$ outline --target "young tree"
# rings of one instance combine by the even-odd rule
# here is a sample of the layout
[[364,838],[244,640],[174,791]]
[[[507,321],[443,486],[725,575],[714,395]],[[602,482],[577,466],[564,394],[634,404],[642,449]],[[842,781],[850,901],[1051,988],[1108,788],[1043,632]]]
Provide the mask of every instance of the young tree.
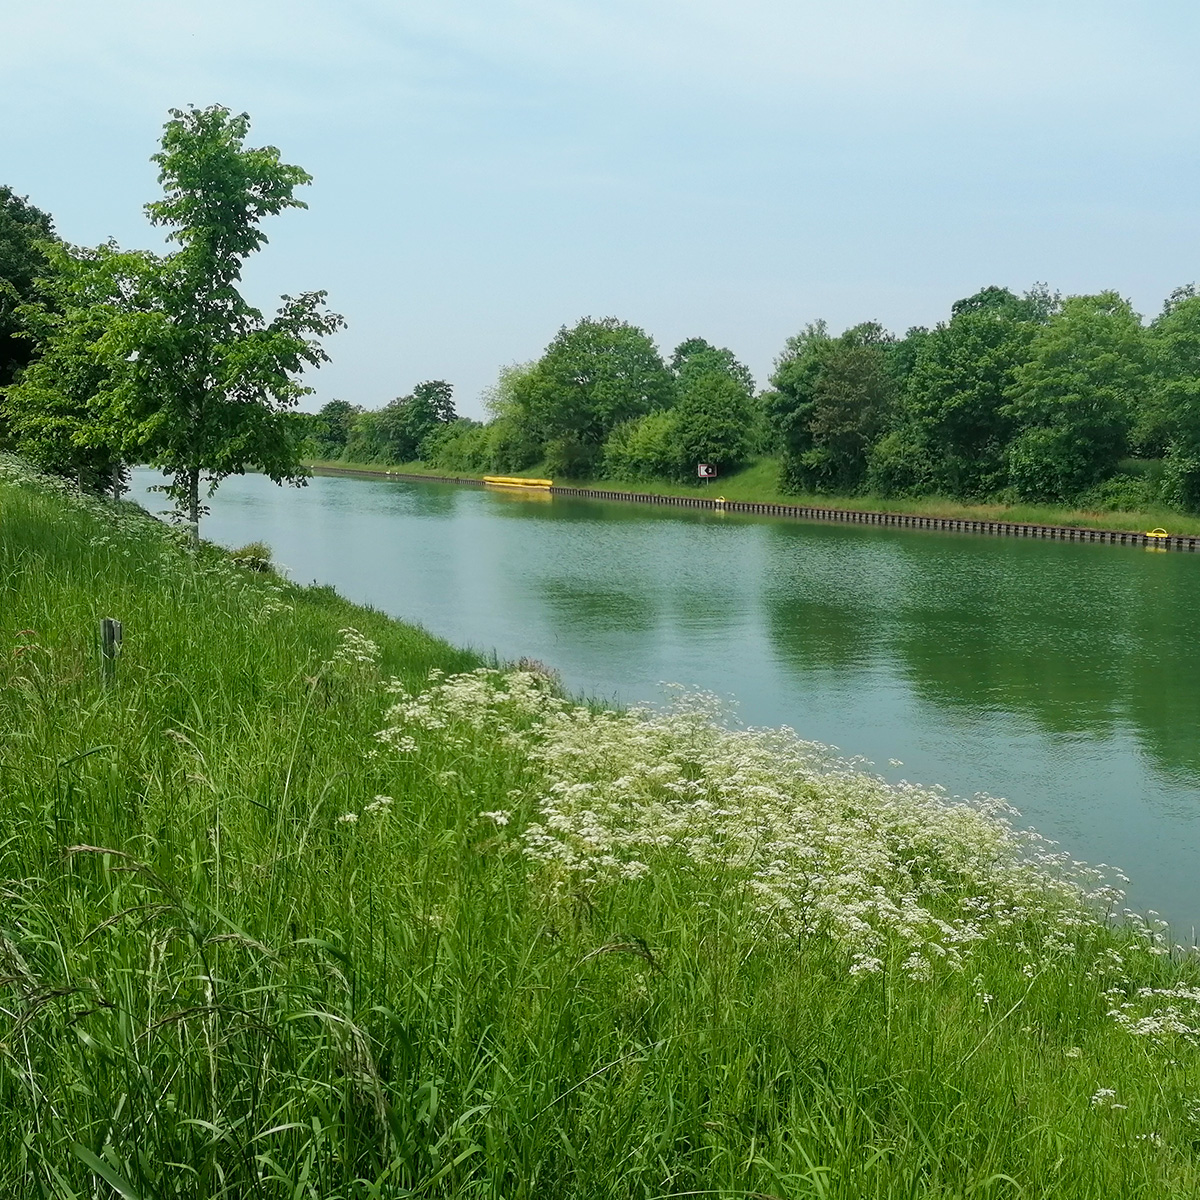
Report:
[[703,462],[727,469],[743,462],[749,450],[756,416],[753,403],[754,383],[751,373],[728,349],[715,347],[701,338],[691,338],[680,344],[673,353],[671,364],[676,381],[675,423],[674,427],[676,471],[692,478],[697,464]]
[[346,449],[356,415],[361,412],[361,408],[347,401],[335,399],[322,406],[320,410],[308,418],[308,430],[317,458],[334,459],[342,457]]
[[1126,450],[1137,405],[1146,386],[1145,360],[1146,336],[1139,317],[1127,301],[1111,290],[1097,295],[1069,297],[1045,325],[1039,327],[1030,347],[1028,360],[1016,367],[1005,412],[1019,431],[1006,452],[1010,481],[1023,499],[1067,501],[1113,473]]
[[432,380],[419,383],[413,389],[412,400],[428,413],[432,425],[445,425],[455,422],[458,418],[453,399],[453,385],[443,380]]
[[524,470],[537,462],[544,454],[544,438],[532,413],[530,401],[536,368],[535,363],[513,364],[501,368],[497,381],[483,393],[484,403],[492,418],[488,426],[489,467],[503,473]]
[[770,379],[772,388],[765,400],[769,420],[781,451],[781,486],[789,490],[804,487],[802,460],[814,447],[811,425],[815,387],[834,341],[824,320],[818,319],[787,340]]
[[883,347],[877,342],[856,342],[842,337],[834,346],[814,389],[814,403],[810,425],[814,446],[803,462],[807,483],[819,490],[852,491],[860,486],[865,474],[870,450],[887,426],[896,393],[896,382]]
[[[254,466],[278,482],[301,482],[303,431],[291,412],[300,397],[312,391],[299,382],[300,371],[328,360],[320,340],[343,325],[342,318],[325,310],[322,291],[286,297],[270,321],[244,299],[238,287],[245,259],[264,245],[263,218],[303,204],[293,193],[311,178],[303,169],[283,163],[275,147],[246,148],[249,118],[215,105],[205,109],[172,110],[156,161],[165,197],[147,206],[147,214],[180,249],[168,255],[124,255],[125,273],[99,279],[91,292],[109,292],[66,313],[68,327],[102,331],[89,344],[102,380],[88,406],[97,434],[128,457],[158,465],[171,479],[165,489],[195,531],[201,514],[200,487],[206,481],[211,492],[222,478]],[[81,273],[94,258],[102,267],[106,254],[75,256]]]
[[379,446],[376,457],[394,463],[410,462],[422,456],[421,447],[424,442],[442,428],[456,420],[452,384],[439,380],[418,383],[410,395],[393,400],[376,414],[374,429]]
[[742,381],[722,371],[715,370],[686,375],[680,387],[679,399],[672,411],[675,417],[678,452],[686,476],[693,477],[697,463],[708,463],[727,470],[743,462],[748,452],[753,423],[752,394]]
[[459,417],[447,423],[440,424],[426,437],[421,446],[421,460],[447,471],[477,472],[490,470],[492,456],[488,426],[469,418]]
[[731,350],[714,346],[701,337],[688,338],[676,347],[672,355],[670,366],[677,381],[681,382],[689,377],[714,373],[727,376],[739,385],[749,396],[754,394],[754,379],[748,368],[738,360]]
[[613,478],[630,481],[680,478],[688,465],[684,459],[679,436],[679,415],[676,408],[657,410],[617,426],[610,435],[604,447],[604,471]]

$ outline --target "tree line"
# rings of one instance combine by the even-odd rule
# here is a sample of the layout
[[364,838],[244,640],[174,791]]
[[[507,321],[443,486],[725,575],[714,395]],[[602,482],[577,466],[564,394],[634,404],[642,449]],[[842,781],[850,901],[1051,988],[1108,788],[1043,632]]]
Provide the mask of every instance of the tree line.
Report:
[[248,304],[239,290],[243,262],[263,245],[262,218],[304,205],[295,192],[311,178],[272,147],[247,148],[248,117],[214,107],[172,111],[155,160],[164,195],[145,209],[176,248],[167,254],[69,246],[56,237],[50,217],[8,188],[0,188],[0,443],[90,487],[119,486],[128,463],[153,463],[168,475],[166,491],[193,524],[203,510],[202,492],[229,474],[255,468],[280,481],[302,481],[305,458],[397,463],[419,460],[446,471],[506,473],[534,469],[559,478],[683,482],[704,462],[727,474],[764,457],[777,461],[781,491],[1070,503],[1110,509],[1164,505],[1200,512],[1200,297],[1191,285],[1171,293],[1158,316],[1146,323],[1117,292],[1064,297],[1039,284],[1022,294],[993,285],[953,304],[945,321],[896,336],[872,321],[836,333],[815,320],[786,341],[762,390],[733,352],[696,336],[665,357],[644,330],[616,318],[586,319],[559,330],[537,361],[505,368],[486,396],[486,422],[458,416],[449,382],[429,380],[377,410],[334,399],[312,415],[298,412],[302,371],[326,360],[322,340],[343,324],[317,291],[283,299],[272,318]]
[[674,481],[693,479],[699,462],[729,473],[764,455],[778,459],[781,491],[1084,504],[1106,510],[1164,505],[1200,511],[1200,298],[1192,286],[1177,289],[1148,324],[1114,291],[1064,298],[1039,284],[1023,294],[993,285],[954,303],[946,320],[896,336],[874,321],[835,334],[818,320],[787,340],[762,391],[733,352],[696,337],[682,342],[666,361],[645,331],[614,318],[586,319],[560,330],[537,361],[505,368],[487,395],[488,421],[456,417],[450,402],[436,410],[423,399],[430,388],[449,398],[449,384],[429,383],[375,413],[335,400],[307,421],[321,458],[400,463],[418,459],[444,470],[468,472],[539,470],[558,477]]

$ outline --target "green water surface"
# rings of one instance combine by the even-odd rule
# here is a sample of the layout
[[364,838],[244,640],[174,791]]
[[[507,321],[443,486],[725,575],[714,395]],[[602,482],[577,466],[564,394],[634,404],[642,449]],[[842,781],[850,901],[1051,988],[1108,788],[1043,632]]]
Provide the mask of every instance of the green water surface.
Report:
[[[1119,865],[1131,876],[1130,904],[1163,912],[1183,941],[1200,925],[1200,640],[1194,635],[1200,604],[1200,554],[802,522],[505,493],[464,487],[320,476],[303,489],[278,488],[261,476],[226,480],[212,503],[203,536],[230,546],[264,539],[298,582],[318,581],[445,637],[510,658],[533,656],[557,668],[571,690],[624,702],[663,700],[666,681],[728,696],[745,723],[793,726],[801,735],[868,758],[884,776],[944,785],[951,793],[1003,795],[1034,825],[1077,858]],[[151,472],[138,471],[134,495],[155,510],[163,508]]]

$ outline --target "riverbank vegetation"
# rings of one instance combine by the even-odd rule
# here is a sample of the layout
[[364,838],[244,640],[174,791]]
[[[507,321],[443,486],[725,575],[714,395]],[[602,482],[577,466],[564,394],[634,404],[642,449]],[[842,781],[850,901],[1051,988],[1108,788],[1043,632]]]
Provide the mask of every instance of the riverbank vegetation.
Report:
[[[1173,534],[1200,535],[1200,516],[1161,506],[1136,509],[1111,509],[1081,508],[1066,504],[1035,503],[997,499],[972,501],[941,495],[910,497],[882,497],[863,493],[785,492],[779,488],[779,460],[766,456],[751,460],[731,475],[704,483],[647,479],[631,480],[603,476],[578,479],[560,477],[554,481],[557,485],[658,495],[707,496],[747,502],[815,506],[905,513],[942,517],[997,520],[1028,523],[1142,531],[1167,525]],[[435,479],[482,479],[480,474],[432,466],[421,460],[399,463],[358,462],[341,459],[308,459],[308,465],[317,472],[347,470],[384,477],[390,474],[425,476]],[[514,474],[538,478],[545,474],[544,463]]]
[[870,321],[835,335],[818,320],[787,341],[763,392],[731,351],[693,337],[677,347],[667,362],[644,331],[615,319],[583,320],[559,332],[538,361],[504,370],[488,398],[491,417],[486,424],[452,417],[426,423],[418,440],[392,432],[398,416],[413,409],[412,397],[373,413],[334,401],[308,422],[315,458],[399,463],[416,458],[442,471],[515,473],[529,468],[552,477],[676,485],[695,481],[698,463],[711,464],[723,481],[766,457],[777,463],[772,492],[906,501],[934,497],[955,502],[1063,506],[1088,512],[1200,512],[1200,299],[1190,287],[1178,289],[1148,325],[1114,292],[1063,298],[1039,286],[1021,295],[995,285],[954,303],[946,321],[897,337]]
[[[789,733],[730,728],[703,699],[683,697],[665,711],[615,712],[572,702],[539,664],[503,670],[321,589],[295,587],[263,568],[261,546],[236,561],[211,547],[191,545],[135,509],[87,498],[6,458],[0,471],[0,890],[0,1188],[13,1197],[607,1197],[1193,1196],[1200,1184],[1200,972],[1156,921],[1106,919],[1121,903],[1109,880],[1019,829],[998,801],[963,803],[917,785],[891,786]],[[124,621],[124,644],[111,687],[99,672],[93,631],[104,615]]]

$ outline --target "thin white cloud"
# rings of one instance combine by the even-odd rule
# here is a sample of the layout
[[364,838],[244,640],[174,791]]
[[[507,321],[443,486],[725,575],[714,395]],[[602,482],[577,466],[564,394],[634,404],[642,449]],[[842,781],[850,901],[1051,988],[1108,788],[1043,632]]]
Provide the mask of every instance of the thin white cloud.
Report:
[[236,83],[240,91],[265,87],[319,107],[355,102],[363,91],[414,94],[448,80],[470,89],[473,67],[500,79],[658,95],[666,105],[711,97],[742,102],[886,104],[890,110],[913,101],[1027,108],[1052,102],[1075,107],[1121,99],[1136,106],[1144,97],[1186,96],[1190,91],[1188,33],[1197,31],[1196,11],[1182,4],[1045,3],[1011,0],[640,0],[351,0],[336,4],[305,0],[211,0],[203,6],[172,0],[41,0],[0,15],[0,66],[8,75],[78,77],[102,72],[132,88]]

